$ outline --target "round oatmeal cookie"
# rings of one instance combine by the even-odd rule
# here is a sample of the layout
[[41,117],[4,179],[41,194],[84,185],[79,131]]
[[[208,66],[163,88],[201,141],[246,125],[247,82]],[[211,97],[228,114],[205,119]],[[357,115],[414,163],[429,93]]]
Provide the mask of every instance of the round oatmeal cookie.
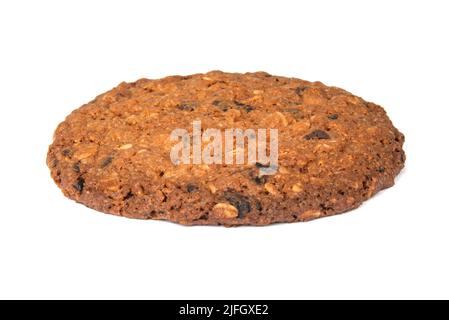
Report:
[[[345,212],[356,207],[379,191],[394,185],[394,178],[404,166],[405,156],[402,147],[405,138],[393,125],[381,107],[341,89],[298,79],[275,76],[262,72],[240,74],[214,71],[208,73],[185,76],[172,76],[156,80],[142,79],[132,83],[123,83],[74,111],[58,126],[46,160],[53,179],[67,197],[101,212],[132,218],[166,220],[188,225],[265,225],[282,222],[306,221]],[[261,139],[264,129],[266,133],[266,154],[274,157],[250,157],[251,142]],[[227,130],[240,130],[245,134],[244,144],[238,144],[237,139],[226,135]],[[260,152],[262,145],[258,140],[256,151]],[[240,153],[244,161],[236,161]],[[216,134],[208,137],[212,131]]]

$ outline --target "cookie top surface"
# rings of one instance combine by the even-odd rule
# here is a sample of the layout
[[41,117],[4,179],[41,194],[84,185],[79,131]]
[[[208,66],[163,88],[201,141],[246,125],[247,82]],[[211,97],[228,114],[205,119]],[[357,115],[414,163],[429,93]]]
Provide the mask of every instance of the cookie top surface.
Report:
[[[168,220],[184,224],[239,225],[264,225],[279,222],[305,221],[346,211],[355,208],[378,191],[393,185],[395,177],[404,165],[405,157],[402,147],[404,137],[393,125],[382,108],[341,89],[298,79],[273,76],[263,72],[240,74],[214,71],[209,73],[186,76],[172,76],[157,80],[142,79],[132,83],[123,83],[73,112],[58,127],[48,153],[47,162],[53,178],[66,196],[99,211],[135,218]],[[273,174],[261,174],[264,163],[192,163],[174,163],[170,153],[178,142],[170,138],[175,129],[184,130],[193,136],[193,121],[201,121],[201,133],[212,128],[224,133],[226,129],[254,129],[278,129],[278,159]],[[211,140],[203,139],[201,149]]]

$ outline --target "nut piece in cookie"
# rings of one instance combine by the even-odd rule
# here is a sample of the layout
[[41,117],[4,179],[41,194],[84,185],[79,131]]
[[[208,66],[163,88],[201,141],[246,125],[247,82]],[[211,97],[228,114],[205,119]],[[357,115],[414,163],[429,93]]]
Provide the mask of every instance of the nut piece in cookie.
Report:
[[212,212],[214,217],[218,219],[228,219],[237,218],[239,214],[237,208],[230,204],[226,203],[217,203],[213,208]]

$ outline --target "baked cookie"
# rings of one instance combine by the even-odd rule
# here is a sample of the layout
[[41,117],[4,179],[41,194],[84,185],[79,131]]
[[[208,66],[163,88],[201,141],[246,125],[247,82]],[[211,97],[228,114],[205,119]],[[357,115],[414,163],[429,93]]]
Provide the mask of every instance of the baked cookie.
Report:
[[[47,162],[54,180],[66,196],[93,209],[107,213],[133,218],[167,220],[187,225],[265,225],[281,222],[305,221],[338,214],[355,208],[381,190],[394,185],[394,178],[404,166],[405,157],[402,147],[405,138],[393,125],[381,107],[341,89],[298,79],[275,76],[262,72],[241,74],[213,71],[208,73],[185,76],[172,76],[157,80],[142,79],[132,83],[123,83],[73,112],[58,127],[48,153]],[[224,134],[227,129],[253,130],[253,136],[260,129],[272,129],[267,136],[267,154],[277,152],[277,158],[267,163],[257,157],[249,161],[250,135],[246,137],[246,151],[231,140],[230,159],[242,150],[245,163],[229,163],[224,160],[229,150],[223,147],[226,154],[214,158],[214,163],[205,161],[206,145],[211,139],[204,135],[208,128]],[[181,140],[190,148],[182,149],[181,156],[174,160],[173,156]],[[195,123],[201,125],[199,143],[195,146]],[[188,133],[187,138],[172,139],[174,132]],[[275,137],[276,130],[276,151],[268,138]],[[199,157],[194,154],[196,150],[202,152]]]

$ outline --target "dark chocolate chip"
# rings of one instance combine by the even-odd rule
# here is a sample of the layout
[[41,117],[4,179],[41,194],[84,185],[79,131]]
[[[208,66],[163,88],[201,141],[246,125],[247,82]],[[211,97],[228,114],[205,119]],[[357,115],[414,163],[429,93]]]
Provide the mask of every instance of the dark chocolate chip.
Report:
[[363,189],[368,189],[369,187],[369,182],[371,181],[371,177],[367,175],[366,175],[363,181],[362,182]]
[[150,218],[150,219],[155,217],[157,213],[157,211],[155,210],[151,210],[151,211],[144,214],[146,218],[147,217]]
[[241,109],[247,112],[249,112],[255,110],[255,107],[244,103],[242,103],[238,101],[234,100],[234,103],[238,109]]
[[299,86],[295,89],[295,93],[300,96],[302,96],[302,95],[304,92],[308,87],[306,86]]
[[332,115],[328,115],[328,119],[333,120],[337,120],[339,116],[337,115],[339,114],[330,114]]
[[113,157],[112,156],[108,156],[102,161],[101,166],[103,168],[104,168],[108,166],[112,163],[113,159]]
[[80,177],[79,177],[76,182],[73,186],[79,193],[83,193],[82,192],[84,188],[85,181],[84,178]]
[[79,173],[80,173],[80,162],[76,162],[78,163],[73,164],[72,169],[74,172]]
[[255,176],[253,179],[254,182],[259,185],[265,184],[267,180],[266,177],[267,176]]
[[197,107],[197,103],[195,102],[184,102],[182,103],[181,103],[176,106],[179,110],[188,111],[193,111]]
[[257,168],[266,168],[270,167],[270,164],[264,164],[257,162],[255,164]]
[[70,149],[64,149],[62,152],[62,154],[66,157],[71,158],[73,153],[72,154],[72,150]]
[[299,172],[303,174],[307,174],[308,172],[308,167],[306,166],[302,166],[304,167],[300,167],[298,170]]
[[385,168],[381,166],[382,167],[380,167],[376,170],[380,173],[384,173],[385,172]]
[[186,188],[188,193],[192,193],[198,191],[199,189],[200,188],[196,185],[195,184],[189,183]]
[[238,212],[239,218],[243,218],[245,214],[249,213],[251,210],[251,205],[248,198],[240,193],[237,192],[233,190],[227,190],[229,191],[225,191],[224,196],[227,201],[232,205],[237,208]]
[[[252,170],[249,172],[249,176],[251,180],[252,181],[256,184],[258,185],[262,185],[266,183],[267,181],[267,177],[265,176],[259,176],[258,171],[259,170]],[[267,168],[265,167],[258,167],[256,162],[256,166],[259,168]]]
[[258,211],[262,211],[262,206],[259,200],[256,199],[255,204],[255,206]]
[[234,108],[240,110],[242,110],[246,112],[250,112],[256,109],[255,107],[235,100],[233,101],[216,100],[212,102],[212,105],[216,107],[222,111],[225,112],[229,110]]
[[222,111],[225,112],[232,108],[228,102],[220,100],[216,100],[212,102],[212,105],[216,107]]
[[315,130],[313,131],[305,136],[304,135],[304,139],[308,140],[321,139],[330,139],[330,137],[328,133],[322,130]]
[[131,199],[133,196],[134,198],[134,195],[132,191],[129,191],[125,196],[123,199],[125,201]]

